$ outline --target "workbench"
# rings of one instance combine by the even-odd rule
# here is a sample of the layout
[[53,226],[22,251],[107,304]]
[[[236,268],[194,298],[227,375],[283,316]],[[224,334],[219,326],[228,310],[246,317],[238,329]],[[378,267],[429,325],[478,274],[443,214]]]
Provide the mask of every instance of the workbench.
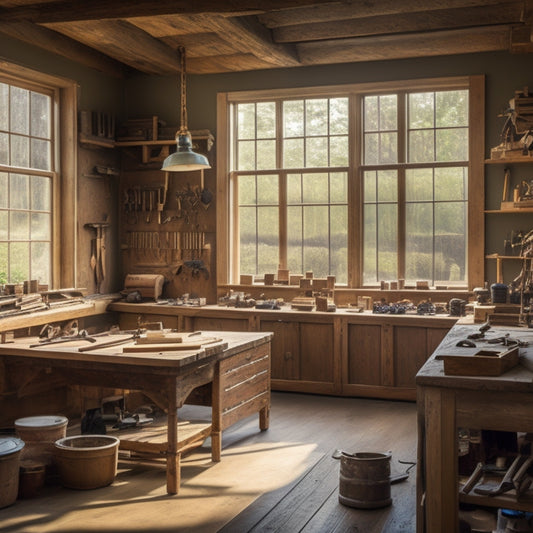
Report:
[[[4,366],[7,389],[22,393],[34,376],[42,376],[43,368],[51,379],[62,379],[73,385],[108,387],[140,391],[166,410],[166,423],[163,430],[148,427],[118,435],[122,449],[166,457],[167,492],[174,495],[178,492],[180,481],[180,457],[182,452],[211,436],[212,460],[220,462],[222,431],[235,422],[254,413],[258,413],[260,430],[266,430],[269,425],[270,397],[270,333],[228,332],[199,332],[204,337],[216,337],[217,341],[194,349],[174,351],[163,349],[159,352],[123,352],[124,347],[133,346],[135,342],[131,335],[99,337],[89,351],[79,351],[88,345],[86,341],[80,340],[73,342],[29,347],[39,343],[39,338],[25,337],[0,345],[0,366]],[[188,424],[178,421],[177,412],[197,390],[204,390],[202,402],[211,406],[211,423]],[[126,340],[120,345],[98,348],[98,344],[111,340]]]
[[461,486],[458,471],[458,428],[518,432],[533,432],[533,330],[525,328],[493,327],[486,332],[485,339],[474,341],[476,348],[461,348],[464,354],[489,347],[497,349],[497,345],[486,345],[486,339],[504,336],[508,333],[513,338],[528,342],[530,346],[519,348],[520,358],[518,364],[503,374],[494,377],[482,376],[445,375],[441,356],[458,354],[456,343],[479,331],[479,326],[456,324],[416,375],[418,418],[417,505],[417,533],[451,533],[459,531],[458,507],[460,502],[482,506],[533,511],[533,491],[529,490],[519,501],[513,491],[496,496],[483,496],[472,491],[467,494],[459,494]]

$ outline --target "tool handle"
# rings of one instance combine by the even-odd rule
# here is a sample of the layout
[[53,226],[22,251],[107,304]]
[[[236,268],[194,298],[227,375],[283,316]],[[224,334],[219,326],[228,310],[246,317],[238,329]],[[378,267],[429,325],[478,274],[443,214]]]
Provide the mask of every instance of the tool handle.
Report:
[[513,477],[513,481],[515,485],[516,489],[517,488],[519,487],[522,480],[533,461],[533,457],[531,456],[526,459]]
[[473,472],[463,486],[461,490],[461,494],[468,494],[480,479],[482,475],[483,467],[483,463],[478,462]]

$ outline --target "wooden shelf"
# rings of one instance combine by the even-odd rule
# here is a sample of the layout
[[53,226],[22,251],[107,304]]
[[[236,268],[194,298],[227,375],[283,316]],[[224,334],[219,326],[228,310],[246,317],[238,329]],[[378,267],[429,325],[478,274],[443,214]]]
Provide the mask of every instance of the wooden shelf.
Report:
[[[157,419],[151,424],[128,429],[124,429],[110,433],[120,438],[120,449],[134,452],[147,453],[162,454],[166,452],[168,444],[167,435],[167,425],[166,416],[162,419]],[[211,435],[212,426],[211,422],[203,421],[179,420],[177,425],[178,439],[178,451],[184,450],[195,444],[201,445],[205,439]]]
[[485,210],[484,213],[487,214],[507,214],[528,213],[533,213],[533,207],[524,208],[526,207],[522,208],[517,208],[500,210]]
[[106,148],[114,148],[116,144],[114,140],[110,138],[88,135],[81,133],[79,135],[79,140],[80,144],[90,146]]
[[486,259],[506,259],[504,260],[511,259],[518,259],[522,260],[528,258],[521,256],[507,256],[494,253],[495,254],[490,254],[485,256]]
[[473,491],[466,495],[459,492],[459,502],[478,506],[504,508],[522,511],[533,512],[533,493],[529,491],[518,499],[517,500],[515,490],[512,490],[507,493],[495,496],[485,496],[476,494]]
[[504,260],[524,260],[528,258],[521,256],[512,256],[500,255],[495,253],[493,254],[485,255],[485,259],[496,259],[496,281],[499,283],[504,283],[503,270],[503,264]]
[[[176,147],[177,142],[175,138],[170,139],[133,140],[123,141],[116,141],[115,146],[119,148],[141,148],[141,160],[143,164],[154,163],[161,163],[170,155],[172,147]],[[214,136],[207,130],[190,131],[194,150],[198,145],[198,150],[202,153],[206,153],[210,151],[214,143]]]
[[512,164],[533,163],[533,156],[519,156],[511,158],[491,159],[486,159],[485,162],[487,164]]
[[[116,141],[114,146],[121,147],[153,146],[176,145],[176,138],[171,139],[144,140]],[[207,141],[207,150],[210,150],[214,141],[213,135],[207,130],[200,130],[196,131],[191,131],[191,136],[193,141]]]

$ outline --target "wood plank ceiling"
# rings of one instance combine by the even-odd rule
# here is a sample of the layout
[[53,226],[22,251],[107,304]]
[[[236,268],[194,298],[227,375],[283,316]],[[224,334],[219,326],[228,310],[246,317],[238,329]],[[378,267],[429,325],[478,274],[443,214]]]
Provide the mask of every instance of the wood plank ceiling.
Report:
[[76,0],[0,0],[0,32],[109,74],[123,76],[135,71],[159,75],[175,73],[179,69],[177,47],[185,45],[187,52],[187,71],[192,74],[201,74],[418,57],[504,50],[513,53],[533,53],[531,26],[533,15],[533,0],[353,0],[337,1],[287,0],[233,1],[207,0],[188,1],[170,0],[92,0],[88,2]]

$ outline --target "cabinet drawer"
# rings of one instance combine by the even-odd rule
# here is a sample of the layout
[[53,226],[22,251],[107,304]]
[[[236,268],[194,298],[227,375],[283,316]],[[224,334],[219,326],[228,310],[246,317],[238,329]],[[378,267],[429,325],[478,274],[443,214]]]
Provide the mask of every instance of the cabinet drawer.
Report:
[[220,362],[220,371],[221,389],[225,392],[237,387],[241,384],[250,380],[257,375],[270,374],[270,344],[267,343],[232,357],[225,359]]
[[220,397],[222,416],[222,430],[239,420],[262,409],[269,406],[270,402],[270,342],[219,362],[220,364]]

